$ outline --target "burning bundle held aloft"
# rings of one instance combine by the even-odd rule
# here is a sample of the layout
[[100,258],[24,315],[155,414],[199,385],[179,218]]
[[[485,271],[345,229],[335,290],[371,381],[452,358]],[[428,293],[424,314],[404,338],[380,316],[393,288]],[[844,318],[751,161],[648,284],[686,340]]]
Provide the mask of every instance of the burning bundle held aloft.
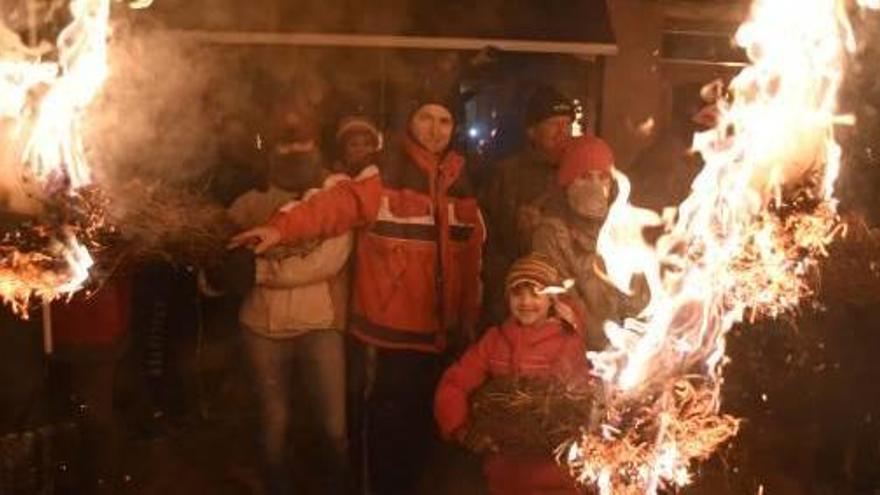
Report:
[[602,382],[602,393],[595,399],[601,410],[600,418],[581,438],[568,444],[559,454],[579,480],[597,486],[602,493],[648,493],[689,483],[691,461],[705,458],[738,430],[736,421],[720,412],[720,392],[725,355],[725,337],[734,325],[748,318],[779,315],[796,309],[802,299],[814,293],[809,281],[839,228],[833,191],[842,152],[834,139],[835,126],[850,122],[837,113],[837,93],[843,77],[845,59],[854,46],[846,5],[836,0],[755,0],[750,17],[739,29],[736,39],[753,61],[730,84],[727,97],[720,100],[718,127],[695,136],[694,148],[701,153],[706,165],[655,246],[647,244],[640,234],[645,227],[663,225],[661,218],[627,204],[629,185],[623,174],[615,174],[622,190],[599,237],[599,250],[605,258],[608,278],[626,292],[636,274],[646,278],[652,299],[641,315],[620,325],[608,321],[605,331],[612,345],[588,356]]
[[[24,211],[26,220],[5,226],[0,241],[0,297],[18,313],[27,317],[29,303],[34,297],[47,301],[67,296],[82,288],[89,279],[94,256],[103,256],[103,266],[113,266],[121,257],[172,256],[177,263],[194,263],[218,256],[231,230],[221,207],[192,192],[134,181],[121,185],[93,184],[93,173],[82,138],[87,109],[108,76],[108,42],[110,35],[110,0],[73,0],[69,2],[34,2],[41,9],[5,12],[0,21],[0,164],[3,184],[17,194],[4,199],[4,208]],[[150,2],[130,3],[131,8],[145,8]],[[3,19],[19,20],[10,28]],[[47,41],[57,33],[57,43]]]

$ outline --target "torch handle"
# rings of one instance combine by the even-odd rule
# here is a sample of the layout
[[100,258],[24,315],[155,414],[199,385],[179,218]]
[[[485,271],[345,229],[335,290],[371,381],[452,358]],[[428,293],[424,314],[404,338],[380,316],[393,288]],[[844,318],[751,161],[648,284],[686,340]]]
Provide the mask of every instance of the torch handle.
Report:
[[52,327],[51,302],[43,300],[42,305],[42,310],[43,322],[42,326],[43,332],[43,337],[44,353],[48,356],[53,354],[54,349]]

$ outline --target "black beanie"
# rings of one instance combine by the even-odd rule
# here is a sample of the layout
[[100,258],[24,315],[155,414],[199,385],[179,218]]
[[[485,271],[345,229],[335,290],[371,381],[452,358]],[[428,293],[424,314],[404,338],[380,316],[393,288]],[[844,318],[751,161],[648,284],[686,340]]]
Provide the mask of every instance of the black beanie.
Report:
[[443,107],[451,113],[457,126],[461,121],[464,113],[463,102],[457,80],[442,78],[424,79],[411,95],[408,102],[408,120],[422,107],[429,104],[435,104]]
[[571,100],[566,97],[552,87],[542,85],[535,89],[528,101],[525,116],[525,125],[528,127],[537,124],[546,119],[555,116],[568,116],[574,119],[574,107]]

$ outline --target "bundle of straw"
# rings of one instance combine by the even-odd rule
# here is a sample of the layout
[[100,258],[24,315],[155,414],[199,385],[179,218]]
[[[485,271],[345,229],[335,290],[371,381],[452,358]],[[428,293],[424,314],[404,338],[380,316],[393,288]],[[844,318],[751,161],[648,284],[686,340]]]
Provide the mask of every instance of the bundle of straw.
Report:
[[[14,312],[26,318],[29,313],[31,300],[35,295],[47,302],[62,295],[60,291],[75,275],[70,256],[77,244],[89,250],[93,256],[103,256],[108,247],[116,243],[118,232],[110,225],[105,222],[103,213],[106,203],[97,190],[84,189],[72,194],[58,194],[50,197],[42,202],[42,212],[39,217],[6,213],[0,229],[0,295],[12,308]],[[74,257],[81,264],[81,257]]]
[[159,184],[144,184],[138,181],[132,181],[124,185],[112,189],[109,193],[110,200],[107,209],[108,220],[117,227],[126,243],[129,255],[136,259],[160,258],[177,264],[194,265],[209,265],[221,258],[225,252],[227,242],[237,229],[228,217],[224,208],[218,204],[210,201],[197,191],[170,187]]
[[208,200],[204,195],[194,191],[132,181],[122,186],[109,188],[87,187],[68,193],[50,195],[41,202],[42,210],[38,216],[4,215],[0,227],[0,296],[20,315],[27,317],[31,299],[36,296],[49,301],[61,295],[57,290],[70,281],[73,273],[68,257],[75,244],[86,248],[96,264],[90,268],[88,287],[98,286],[118,268],[124,265],[159,258],[175,264],[208,266],[222,260],[228,240],[236,230],[222,206]]
[[[721,445],[737,434],[739,422],[736,418],[718,413],[717,384],[695,376],[682,378],[669,384],[656,398],[622,409],[608,411],[606,419],[617,427],[585,431],[581,438],[562,444],[556,451],[558,459],[568,464],[573,476],[581,482],[595,482],[602,472],[608,473],[615,493],[643,493],[647,481],[646,476],[662,461],[658,456],[658,446],[665,447],[660,451],[676,453],[677,460],[687,465],[693,460],[705,460]],[[577,449],[581,454],[573,458],[568,456],[572,449]]]
[[552,454],[555,448],[565,441],[579,435],[581,430],[588,424],[592,403],[590,390],[584,385],[573,386],[552,378],[529,378],[497,377],[490,380],[471,397],[471,419],[464,441],[465,446],[478,454],[490,446],[506,453],[537,454]]

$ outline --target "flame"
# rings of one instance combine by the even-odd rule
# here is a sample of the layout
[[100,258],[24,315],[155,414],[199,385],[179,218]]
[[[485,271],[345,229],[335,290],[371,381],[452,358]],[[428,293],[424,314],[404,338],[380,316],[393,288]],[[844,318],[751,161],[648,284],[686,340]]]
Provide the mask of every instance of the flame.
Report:
[[[737,431],[738,421],[720,413],[720,389],[727,331],[746,318],[771,317],[796,309],[800,301],[812,293],[806,278],[838,231],[834,185],[839,170],[841,151],[833,136],[834,127],[849,120],[837,114],[837,97],[847,53],[856,47],[842,0],[755,0],[748,19],[735,35],[752,62],[733,79],[719,104],[718,126],[695,136],[693,146],[706,163],[693,184],[690,196],[678,207],[677,218],[664,221],[654,213],[628,204],[630,185],[623,173],[612,171],[620,190],[598,239],[598,250],[605,262],[607,280],[627,294],[636,275],[646,279],[652,298],[642,313],[619,324],[607,321],[605,331],[611,345],[604,351],[587,354],[602,385],[599,427],[560,449],[559,454],[580,481],[593,484],[603,493],[655,493],[660,489],[688,484],[691,460],[705,458]],[[641,236],[646,226],[663,226],[664,234],[651,246]],[[876,7],[877,0],[862,0],[862,5]]]
[[[50,301],[66,294],[71,294],[79,289],[88,278],[93,261],[87,249],[78,243],[73,235],[68,235],[64,241],[54,240],[45,252],[33,252],[23,253],[15,250],[5,256],[7,260],[0,268],[0,294],[16,313],[27,316],[29,300],[34,296]],[[68,268],[64,270],[55,270],[52,265],[59,259],[63,260]]]
[[[85,110],[101,88],[107,76],[107,45],[109,34],[110,0],[71,0],[69,7],[72,20],[61,32],[57,40],[57,61],[44,60],[51,50],[44,45],[35,48],[26,46],[12,30],[0,23],[0,117],[11,123],[13,140],[24,142],[21,157],[24,177],[38,184],[42,196],[53,200],[77,194],[77,190],[91,183],[91,173],[81,138],[81,127]],[[21,253],[15,245],[8,245],[17,237],[7,234],[0,252],[0,296],[17,312],[26,316],[29,299],[35,296],[47,300],[74,293],[87,280],[92,258],[73,228],[62,225],[49,230],[47,241]]]
[[109,36],[110,0],[73,0],[69,7],[74,20],[60,33],[57,43],[58,49],[57,78],[50,84],[37,109],[32,131],[25,150],[24,159],[32,173],[43,182],[54,179],[60,174],[68,180],[73,190],[91,183],[90,171],[83,149],[79,129],[82,113],[98,92],[107,76],[107,40]]

